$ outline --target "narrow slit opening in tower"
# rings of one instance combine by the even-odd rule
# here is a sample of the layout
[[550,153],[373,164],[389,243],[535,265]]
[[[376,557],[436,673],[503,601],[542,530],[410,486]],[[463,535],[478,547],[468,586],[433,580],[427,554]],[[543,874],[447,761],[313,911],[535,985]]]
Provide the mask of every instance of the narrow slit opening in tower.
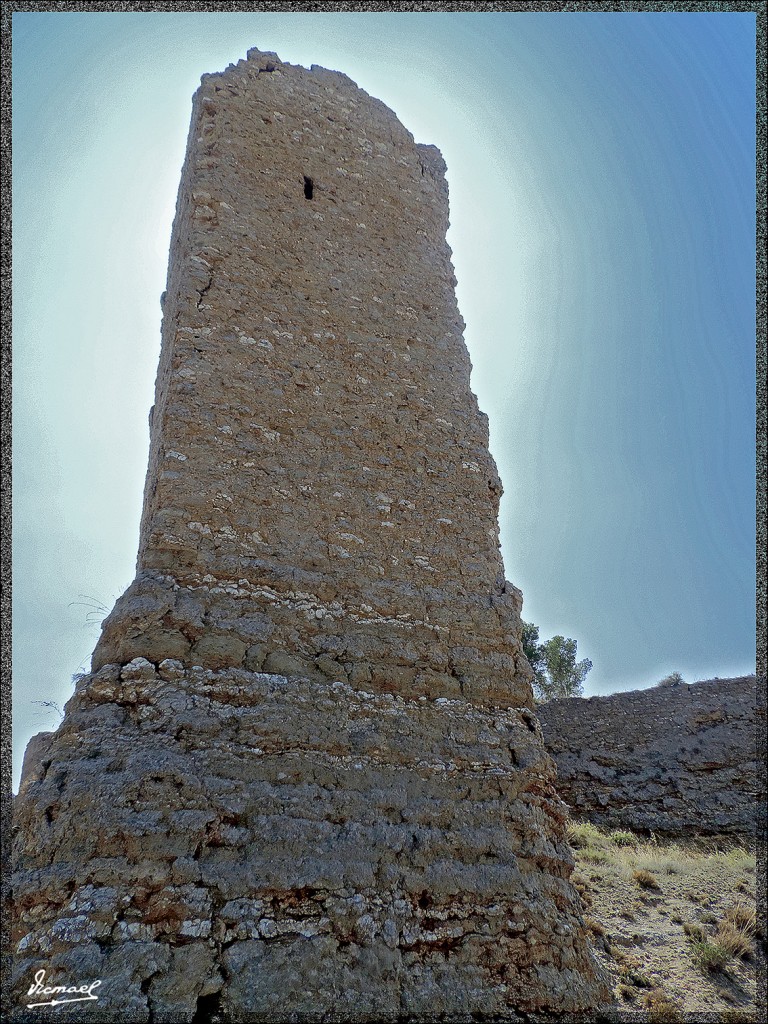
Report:
[[313,199],[314,186],[312,178],[305,175],[304,178],[304,195],[306,199],[311,200]]

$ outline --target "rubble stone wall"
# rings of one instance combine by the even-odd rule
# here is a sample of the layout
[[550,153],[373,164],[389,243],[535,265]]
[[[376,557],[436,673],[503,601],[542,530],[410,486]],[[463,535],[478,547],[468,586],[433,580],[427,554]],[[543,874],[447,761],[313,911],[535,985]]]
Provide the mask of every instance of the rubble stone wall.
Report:
[[211,996],[226,1020],[319,1020],[324,1012],[333,1020],[471,1019],[473,1013],[499,1014],[504,1020],[554,1005],[574,1012],[599,1001],[601,993],[584,939],[581,911],[568,879],[573,863],[564,837],[565,809],[552,788],[552,766],[531,711],[502,708],[492,714],[462,700],[419,699],[360,692],[341,682],[316,682],[237,670],[186,670],[176,661],[153,665],[138,659],[126,667],[109,666],[81,682],[61,728],[30,749],[17,815],[17,968],[27,980],[40,964],[57,978],[101,978],[100,1007],[120,1020],[189,1022]]
[[757,737],[765,728],[765,708],[760,706],[754,675],[618,693],[586,699],[574,698],[543,703],[536,709],[548,749],[558,766],[558,790],[575,814],[600,826],[673,834],[755,834],[758,813],[764,813],[765,795],[758,770]]

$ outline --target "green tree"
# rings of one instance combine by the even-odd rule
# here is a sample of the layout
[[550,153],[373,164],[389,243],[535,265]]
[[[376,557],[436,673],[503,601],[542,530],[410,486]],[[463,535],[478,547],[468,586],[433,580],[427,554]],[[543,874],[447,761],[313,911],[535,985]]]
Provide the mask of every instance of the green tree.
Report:
[[545,664],[539,639],[539,627],[531,623],[523,622],[521,640],[524,653],[534,673],[536,681],[535,685],[545,681],[544,676]]
[[593,666],[589,658],[576,662],[577,640],[557,635],[544,643],[539,643],[539,628],[533,624],[523,622],[522,637],[523,650],[534,672],[533,691],[538,703],[569,697],[581,696],[584,679]]

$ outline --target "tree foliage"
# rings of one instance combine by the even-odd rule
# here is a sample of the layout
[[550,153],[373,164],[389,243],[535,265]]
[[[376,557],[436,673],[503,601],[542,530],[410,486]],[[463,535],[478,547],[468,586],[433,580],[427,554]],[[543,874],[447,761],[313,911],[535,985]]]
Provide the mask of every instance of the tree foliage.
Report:
[[533,690],[538,703],[569,697],[581,696],[584,679],[593,666],[589,658],[576,662],[577,646],[576,640],[558,635],[543,643],[539,643],[539,628],[533,624],[522,622],[522,643],[523,649],[534,673]]
[[543,670],[544,666],[543,658],[539,642],[539,627],[531,623],[522,622],[522,638],[521,636],[523,650],[530,665],[535,673]]

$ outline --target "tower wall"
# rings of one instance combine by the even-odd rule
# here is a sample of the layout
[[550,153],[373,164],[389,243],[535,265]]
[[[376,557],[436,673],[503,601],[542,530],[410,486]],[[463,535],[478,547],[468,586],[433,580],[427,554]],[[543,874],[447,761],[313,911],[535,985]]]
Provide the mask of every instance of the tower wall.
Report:
[[244,667],[340,679],[378,691],[468,698],[515,706],[529,703],[529,670],[518,643],[520,595],[504,578],[498,538],[499,477],[488,449],[488,427],[470,388],[470,370],[446,234],[449,210],[444,162],[435,147],[416,144],[391,111],[338,72],[292,67],[257,55],[222,74],[205,76],[195,101],[173,235],[138,565],[138,579],[109,616],[93,667],[141,656],[215,668]]
[[16,804],[13,887],[16,1015],[24,1018],[30,985],[41,968],[50,986],[99,983],[98,1002],[56,1007],[60,1019],[149,1022],[519,1020],[541,1013],[593,1013],[609,999],[608,987],[590,952],[565,837],[565,812],[530,704],[529,669],[518,644],[520,593],[504,581],[497,537],[498,480],[487,446],[487,426],[472,394],[448,248],[445,168],[435,148],[416,145],[391,112],[340,74],[284,65],[273,55],[250,51],[248,60],[204,80],[196,98],[173,235],[137,577],[105,622],[90,674],[80,679],[57,733],[37,736],[28,749]]

